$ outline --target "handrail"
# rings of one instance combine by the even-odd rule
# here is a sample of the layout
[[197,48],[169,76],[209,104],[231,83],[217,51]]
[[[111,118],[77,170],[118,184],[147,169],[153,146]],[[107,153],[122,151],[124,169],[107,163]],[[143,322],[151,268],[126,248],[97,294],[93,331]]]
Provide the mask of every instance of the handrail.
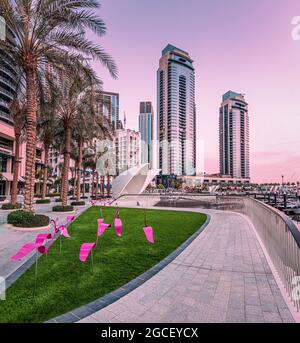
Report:
[[[223,205],[230,204],[228,210],[241,213],[247,216],[253,224],[287,292],[295,307],[298,312],[300,311],[300,297],[295,295],[299,286],[298,277],[300,277],[300,232],[292,220],[282,212],[258,200],[248,196],[217,196],[216,204]],[[180,196],[180,193],[175,194],[143,193],[141,194],[133,194],[121,195],[118,199],[131,196],[140,197],[142,196],[151,198],[155,196],[157,197]],[[194,196],[198,198],[212,196],[208,194],[189,194],[188,196]]]
[[276,209],[256,199],[249,197],[218,197],[218,202],[236,201],[236,204],[242,204],[242,206],[237,206],[231,210],[245,214],[252,222],[270,257],[285,288],[287,293],[294,304],[298,312],[300,311],[300,300],[299,296],[295,296],[296,290],[299,286],[297,281],[300,276],[300,232],[292,220],[283,213]]

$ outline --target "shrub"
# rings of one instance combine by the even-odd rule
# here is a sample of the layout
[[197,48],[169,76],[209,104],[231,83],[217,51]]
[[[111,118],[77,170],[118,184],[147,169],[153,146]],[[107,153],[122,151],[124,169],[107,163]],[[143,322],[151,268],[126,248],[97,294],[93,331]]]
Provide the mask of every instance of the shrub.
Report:
[[81,196],[81,199],[88,199],[88,197],[86,196]]
[[69,205],[65,206],[59,205],[57,205],[53,207],[52,210],[54,212],[72,212],[74,208],[72,207],[74,206]]
[[10,213],[7,218],[7,222],[17,227],[24,227],[28,228],[35,227],[40,227],[47,226],[49,223],[49,217],[48,217],[44,215],[35,214],[31,212],[28,212],[21,210]]
[[62,199],[60,198],[56,199],[55,198],[55,202],[62,202]]
[[91,199],[94,200],[101,199],[102,197],[100,194],[98,197],[94,196],[91,196]]
[[70,200],[76,200],[78,198],[74,197],[70,197]]
[[48,204],[52,201],[49,199],[39,199],[41,200],[36,200],[36,204]]
[[35,194],[34,197],[39,198],[43,197],[42,196],[42,194]]
[[73,201],[75,202],[71,202],[71,206],[84,206],[85,205],[85,201]]
[[22,204],[18,203],[14,205],[13,205],[10,203],[5,203],[7,204],[3,204],[1,208],[4,210],[22,209],[20,208],[22,208]]

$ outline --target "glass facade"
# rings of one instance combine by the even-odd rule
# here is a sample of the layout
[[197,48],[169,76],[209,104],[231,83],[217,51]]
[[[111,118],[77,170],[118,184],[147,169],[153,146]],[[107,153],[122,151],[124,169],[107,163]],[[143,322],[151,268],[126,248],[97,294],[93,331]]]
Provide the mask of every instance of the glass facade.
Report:
[[159,68],[157,74],[157,95],[158,99],[157,104],[157,114],[159,149],[158,165],[164,175],[196,175],[196,118],[195,95],[195,72],[193,66],[193,62],[188,53],[169,44],[163,51],[159,64]]
[[220,167],[220,173],[223,175],[229,175],[235,178],[250,178],[249,153],[249,127],[248,106],[243,95],[230,91],[223,95],[222,102],[219,113],[219,145]]
[[153,149],[154,129],[153,125],[154,121],[154,116],[152,104],[151,102],[141,102],[140,104],[139,125],[139,129],[141,137],[141,164],[149,163],[152,168],[153,165]]
[[100,113],[105,119],[104,125],[108,125],[112,125],[111,126],[113,130],[118,130],[120,121],[119,116],[119,94],[115,93],[105,92],[103,92],[103,98],[101,104],[99,104],[99,109]]
[[[16,79],[16,73],[12,67],[13,63],[7,63],[10,59],[9,56],[2,51],[0,53],[4,58],[2,59],[0,55],[2,62],[0,62],[0,119],[11,124],[12,120],[9,114],[9,103],[13,98],[16,87],[15,81]],[[8,39],[12,40],[13,39],[11,34],[6,27],[4,19],[0,15],[0,39],[5,40],[3,39]]]

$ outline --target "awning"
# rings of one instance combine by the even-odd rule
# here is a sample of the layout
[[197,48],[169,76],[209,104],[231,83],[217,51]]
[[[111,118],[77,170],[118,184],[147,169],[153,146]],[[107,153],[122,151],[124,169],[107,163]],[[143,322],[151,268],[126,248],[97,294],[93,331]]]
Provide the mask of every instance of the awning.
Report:
[[[6,181],[12,182],[13,180],[13,175],[12,173],[2,172],[2,177],[4,177]],[[18,182],[25,182],[25,181],[20,175],[18,178]]]
[[13,181],[13,174],[12,173],[2,172],[2,177],[3,177],[8,181]]

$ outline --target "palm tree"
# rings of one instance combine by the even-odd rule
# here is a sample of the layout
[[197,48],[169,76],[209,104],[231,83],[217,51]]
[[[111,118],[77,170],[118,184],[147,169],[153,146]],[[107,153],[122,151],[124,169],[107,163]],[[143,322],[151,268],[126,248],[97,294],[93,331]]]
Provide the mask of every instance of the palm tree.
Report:
[[21,92],[16,94],[13,101],[9,105],[10,114],[14,122],[15,146],[14,152],[15,154],[13,165],[14,171],[13,176],[11,196],[11,204],[16,206],[17,202],[18,187],[19,177],[19,171],[21,162],[20,155],[20,149],[22,132],[23,132],[25,128],[26,108],[26,103],[25,98]]
[[[62,182],[62,192],[61,196],[62,200],[62,206],[67,206],[68,184],[68,178],[70,166],[71,150],[73,142],[72,135],[74,131],[82,104],[92,93],[95,81],[87,77],[82,73],[78,72],[73,78],[69,77],[62,87],[58,87],[59,93],[59,103],[57,116],[60,123],[64,130],[63,135],[64,139],[63,146],[64,164]],[[80,151],[82,146],[80,142]]]
[[[20,1],[8,0],[0,0],[0,14],[6,22],[7,26],[14,37],[14,43],[10,40],[0,40],[0,49],[6,52],[14,62],[24,70],[26,81],[26,108],[27,125],[26,138],[27,142],[26,149],[25,185],[24,210],[33,211],[34,184],[35,178],[36,132],[37,116],[37,80],[36,75],[41,65],[47,63],[58,69],[76,70],[82,67],[82,63],[91,57],[100,61],[109,71],[113,77],[117,77],[117,68],[111,57],[104,51],[102,47],[86,39],[86,29],[90,29],[99,36],[106,34],[106,27],[104,23],[93,11],[100,5],[98,0],[82,0],[78,1],[70,0],[24,0]],[[87,74],[93,74],[92,70],[86,66],[85,70]],[[5,53],[0,57],[5,60]]]
[[43,174],[42,195],[42,199],[45,199],[47,191],[48,173],[48,159],[50,147],[54,144],[55,140],[54,139],[57,132],[57,124],[56,113],[58,100],[57,95],[55,88],[52,84],[51,80],[48,80],[49,83],[46,85],[40,84],[40,95],[39,110],[37,124],[37,133],[39,140],[43,143],[44,153],[44,164],[42,168]]

